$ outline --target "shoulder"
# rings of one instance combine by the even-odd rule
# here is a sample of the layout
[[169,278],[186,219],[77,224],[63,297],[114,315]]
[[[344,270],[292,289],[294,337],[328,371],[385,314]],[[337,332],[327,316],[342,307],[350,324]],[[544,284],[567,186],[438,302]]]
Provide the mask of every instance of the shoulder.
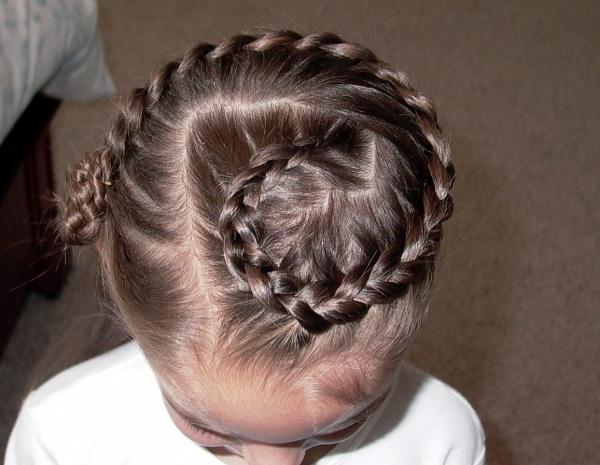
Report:
[[[134,464],[167,463],[174,465],[200,463],[211,455],[188,438],[174,425],[169,416],[154,372],[137,341],[130,341],[123,345],[62,371],[33,391],[26,397],[13,430],[7,452],[12,461],[6,461],[7,465],[18,465],[28,463],[102,465],[120,463]],[[44,458],[39,460],[34,453]]]
[[145,362],[141,350],[135,341],[130,341],[118,347],[68,368],[57,374],[35,389],[28,393],[23,402],[12,432],[6,454],[12,454],[18,459],[13,463],[22,463],[35,450],[43,451],[57,461],[40,463],[64,463],[58,459],[77,457],[79,450],[91,450],[98,437],[111,441],[111,434],[119,432],[113,425],[120,423],[114,421],[115,412],[126,411],[133,405],[140,396],[140,386],[147,383],[147,377],[151,375]]
[[[444,434],[451,440],[457,441],[475,442],[479,439],[484,437],[484,431],[480,418],[471,403],[455,388],[438,378],[408,363],[404,363],[400,380],[404,379],[412,391],[413,397],[409,405],[409,415],[412,409],[420,414],[424,421],[431,425],[434,419],[438,426],[438,432]],[[400,394],[404,389],[400,388]]]
[[36,389],[30,392],[27,397],[31,409],[39,414],[44,413],[66,402],[70,404],[79,400],[89,401],[95,395],[101,395],[104,389],[109,389],[115,386],[115,382],[123,385],[125,380],[136,367],[142,367],[143,355],[139,346],[135,341],[130,341],[106,352],[72,366],[55,375]]
[[404,361],[397,375],[394,390],[385,409],[371,435],[379,446],[387,449],[388,457],[400,455],[407,463],[417,464],[474,465],[483,465],[485,457],[485,433],[479,417],[472,405],[460,392],[440,379]]

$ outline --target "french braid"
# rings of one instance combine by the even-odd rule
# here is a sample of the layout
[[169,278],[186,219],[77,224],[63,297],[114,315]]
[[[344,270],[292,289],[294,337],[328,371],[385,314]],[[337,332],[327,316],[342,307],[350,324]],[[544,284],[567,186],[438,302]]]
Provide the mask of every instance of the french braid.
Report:
[[[230,270],[241,282],[260,283],[260,290],[257,285],[252,286],[253,295],[263,303],[281,312],[293,315],[306,331],[319,331],[360,318],[372,305],[387,303],[403,295],[409,285],[422,279],[424,262],[434,254],[441,239],[441,222],[451,216],[453,208],[452,198],[448,193],[454,180],[454,169],[449,157],[448,145],[440,135],[436,111],[428,98],[414,92],[404,74],[393,70],[377,60],[373,54],[359,45],[343,43],[339,37],[329,34],[324,37],[307,39],[293,34],[288,43],[281,38],[273,43],[300,49],[321,48],[338,57],[347,58],[350,67],[358,59],[362,68],[370,67],[374,74],[393,83],[399,95],[416,114],[421,128],[434,149],[428,166],[433,184],[423,185],[423,217],[419,218],[416,214],[408,218],[405,244],[394,244],[381,254],[375,250],[375,259],[357,266],[345,276],[337,288],[332,288],[330,282],[311,282],[299,288],[295,279],[282,266],[278,267],[260,246],[260,221],[256,212],[261,183],[268,179],[269,185],[286,170],[305,162],[317,147],[327,145],[328,139],[336,134],[345,121],[340,119],[323,140],[301,140],[293,142],[291,146],[267,147],[255,155],[247,171],[238,175],[231,183],[227,201],[220,216],[219,229],[224,245],[225,259]],[[384,280],[398,267],[401,271],[400,280]]]

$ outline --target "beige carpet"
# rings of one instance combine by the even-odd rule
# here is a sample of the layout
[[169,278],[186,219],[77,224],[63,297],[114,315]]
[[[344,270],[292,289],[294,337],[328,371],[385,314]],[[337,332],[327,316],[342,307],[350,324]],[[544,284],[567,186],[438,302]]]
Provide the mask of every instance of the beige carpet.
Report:
[[[448,222],[430,318],[410,351],[408,360],[458,388],[477,409],[487,432],[488,465],[592,465],[600,463],[600,378],[599,257],[600,147],[597,128],[600,117],[598,78],[600,71],[600,3],[592,1],[416,2],[399,1],[359,2],[333,0],[328,2],[222,1],[100,0],[100,25],[109,65],[120,93],[142,84],[156,65],[181,53],[192,41],[212,41],[255,26],[287,28],[306,33],[328,30],[368,46],[380,57],[407,72],[415,85],[437,103],[442,126],[450,136],[457,176],[454,192],[455,214]],[[89,278],[82,258],[61,300],[52,303],[33,295],[0,367],[0,388],[8,401],[2,408],[2,433],[7,436],[17,411],[11,401],[19,396],[20,383],[68,306],[83,308],[90,305]],[[113,106],[109,100],[87,104],[63,104],[53,124],[59,182],[66,164],[99,143]]]

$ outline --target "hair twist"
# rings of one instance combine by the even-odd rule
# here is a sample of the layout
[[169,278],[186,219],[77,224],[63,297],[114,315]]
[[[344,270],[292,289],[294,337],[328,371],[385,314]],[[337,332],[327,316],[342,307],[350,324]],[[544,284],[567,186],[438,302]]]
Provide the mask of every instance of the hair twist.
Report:
[[55,200],[60,206],[61,214],[56,223],[56,230],[64,242],[71,245],[86,245],[96,242],[103,221],[106,217],[107,211],[106,191],[109,186],[118,189],[117,178],[120,173],[119,167],[125,160],[129,144],[137,144],[137,136],[143,124],[145,112],[150,111],[158,104],[173,74],[178,68],[178,63],[168,62],[155,72],[146,87],[135,88],[127,98],[124,105],[118,104],[118,113],[112,122],[110,130],[105,137],[103,146],[96,150],[88,152],[71,168],[67,169],[64,202],[55,196]]

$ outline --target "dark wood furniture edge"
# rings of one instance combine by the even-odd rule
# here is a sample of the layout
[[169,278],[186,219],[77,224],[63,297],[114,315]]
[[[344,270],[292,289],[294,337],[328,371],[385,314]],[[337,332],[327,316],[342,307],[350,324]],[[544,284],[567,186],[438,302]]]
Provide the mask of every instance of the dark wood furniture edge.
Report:
[[23,305],[29,292],[38,292],[48,298],[56,298],[60,293],[72,265],[71,251],[60,242],[49,227],[49,221],[57,216],[49,197],[55,188],[53,172],[50,126],[52,118],[60,105],[61,101],[38,93],[33,98],[0,146],[0,159],[2,166],[0,173],[0,205],[8,194],[8,190],[16,176],[22,176],[26,192],[26,200],[22,203],[28,207],[26,212],[15,212],[16,218],[0,218],[0,229],[11,227],[10,222],[15,221],[29,224],[29,236],[9,246],[28,248],[26,252],[32,259],[30,263],[7,263],[3,268],[11,267],[18,276],[17,280],[18,284],[7,289],[1,287],[2,292],[9,292],[1,299],[0,318],[0,358],[3,353],[7,343],[18,320]]

